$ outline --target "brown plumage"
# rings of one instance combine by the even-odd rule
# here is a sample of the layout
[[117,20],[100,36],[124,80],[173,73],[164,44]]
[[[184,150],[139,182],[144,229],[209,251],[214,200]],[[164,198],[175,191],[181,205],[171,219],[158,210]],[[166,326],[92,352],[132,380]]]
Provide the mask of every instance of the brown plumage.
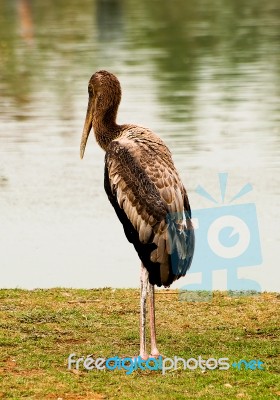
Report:
[[[116,120],[117,112],[121,97],[121,89],[118,79],[112,74],[106,71],[98,71],[90,79],[88,88],[89,100],[87,112],[81,144],[81,158],[83,157],[87,139],[92,126],[97,142],[106,152],[104,186],[109,199],[122,223],[127,238],[134,246],[142,262],[142,296],[141,304],[145,308],[145,292],[151,291],[151,311],[154,315],[153,303],[154,299],[153,292],[155,284],[159,286],[169,286],[172,282],[185,274],[191,263],[194,249],[194,236],[190,218],[191,212],[186,191],[180,179],[177,171],[173,163],[170,151],[159,137],[149,129],[136,125],[117,125]],[[151,327],[152,355],[158,355],[155,340],[155,327]],[[145,333],[142,328],[141,335],[140,355],[146,357],[145,344]]]

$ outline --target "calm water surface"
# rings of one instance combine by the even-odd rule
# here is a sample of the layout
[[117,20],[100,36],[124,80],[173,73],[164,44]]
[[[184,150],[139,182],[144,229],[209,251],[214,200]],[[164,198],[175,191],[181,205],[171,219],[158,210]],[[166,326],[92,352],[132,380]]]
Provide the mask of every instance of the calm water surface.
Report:
[[[254,189],[236,203],[256,203],[264,263],[256,267],[240,268],[240,275],[257,279],[264,290],[279,290],[280,275],[278,265],[280,242],[279,224],[280,86],[280,4],[278,0],[197,0],[158,1],[154,0],[67,0],[38,2],[23,0],[0,1],[0,272],[0,287],[22,287],[26,288],[59,286],[80,287],[138,287],[139,260],[134,250],[128,242],[103,190],[103,151],[98,148],[91,135],[84,160],[79,160],[79,145],[87,104],[87,83],[92,73],[100,69],[107,69],[119,76],[123,89],[123,97],[119,112],[119,123],[131,122],[150,127],[164,139],[172,151],[175,163],[188,190],[193,209],[212,206],[194,191],[200,184],[216,199],[220,199],[218,173],[225,172],[229,174],[225,203],[250,181]],[[191,278],[186,278],[173,287],[180,287]],[[218,279],[215,286],[222,287]]]

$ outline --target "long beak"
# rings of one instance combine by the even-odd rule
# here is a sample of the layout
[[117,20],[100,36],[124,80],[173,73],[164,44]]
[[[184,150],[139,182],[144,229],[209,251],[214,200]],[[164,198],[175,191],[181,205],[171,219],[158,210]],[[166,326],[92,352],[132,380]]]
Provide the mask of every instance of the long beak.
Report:
[[92,119],[93,99],[89,98],[87,111],[84,126],[81,140],[80,149],[80,158],[83,159],[84,154],[89,134],[92,127]]

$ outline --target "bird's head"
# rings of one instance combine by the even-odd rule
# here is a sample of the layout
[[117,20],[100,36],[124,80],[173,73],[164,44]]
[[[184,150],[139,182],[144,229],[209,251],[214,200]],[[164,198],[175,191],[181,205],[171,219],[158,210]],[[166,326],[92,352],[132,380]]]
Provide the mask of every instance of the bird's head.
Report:
[[92,127],[97,135],[97,129],[109,128],[116,123],[116,117],[118,108],[121,98],[121,89],[119,81],[116,76],[109,72],[102,70],[92,75],[89,81],[88,88],[88,93],[89,97],[88,101],[88,105],[80,147],[80,157],[83,158],[84,153],[88,137]]

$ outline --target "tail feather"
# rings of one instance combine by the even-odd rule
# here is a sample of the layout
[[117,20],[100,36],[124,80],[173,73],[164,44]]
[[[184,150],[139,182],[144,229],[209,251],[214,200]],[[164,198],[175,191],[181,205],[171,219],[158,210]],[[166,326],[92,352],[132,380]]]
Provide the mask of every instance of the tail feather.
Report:
[[170,213],[167,217],[168,233],[168,237],[169,245],[166,247],[170,248],[169,253],[171,256],[172,272],[178,278],[185,275],[190,266],[193,257],[195,240],[194,239],[194,233],[190,218],[187,212],[183,213]]
[[159,280],[153,281],[155,272],[155,266],[149,270],[152,285],[153,284],[168,286],[174,281],[185,275],[191,264],[194,251],[194,233],[191,221],[188,213],[185,211],[180,213],[169,213],[166,218],[166,220],[162,220],[154,237],[153,243],[156,247],[151,252],[150,257],[150,261],[157,264],[159,268],[159,275],[156,275]]

